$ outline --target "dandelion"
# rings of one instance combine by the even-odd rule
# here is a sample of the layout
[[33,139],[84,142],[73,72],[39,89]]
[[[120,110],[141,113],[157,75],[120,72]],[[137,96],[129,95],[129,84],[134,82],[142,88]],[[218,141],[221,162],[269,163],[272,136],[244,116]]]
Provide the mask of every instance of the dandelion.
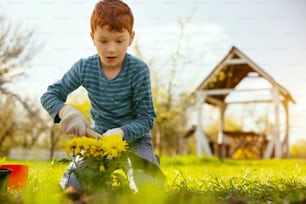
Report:
[[102,146],[104,150],[104,154],[102,155],[106,156],[109,155],[115,158],[116,157],[118,157],[121,152],[126,150],[127,148],[127,143],[124,141],[122,141],[122,137],[119,135],[114,135],[107,137],[103,137],[102,140]]
[[[92,138],[84,137],[77,137],[70,140],[66,142],[65,146],[65,150],[69,156],[71,155],[73,160],[78,168],[71,170],[75,174],[82,185],[88,188],[94,188],[106,186],[112,186],[112,176],[113,172],[119,169],[122,162],[124,158],[124,154],[128,148],[127,142],[122,140],[122,137],[119,135],[113,135],[105,137],[98,140]],[[78,163],[76,158],[79,158],[86,163],[86,170],[79,168]]]
[[105,167],[102,163],[99,167],[99,171],[101,172],[105,172]]

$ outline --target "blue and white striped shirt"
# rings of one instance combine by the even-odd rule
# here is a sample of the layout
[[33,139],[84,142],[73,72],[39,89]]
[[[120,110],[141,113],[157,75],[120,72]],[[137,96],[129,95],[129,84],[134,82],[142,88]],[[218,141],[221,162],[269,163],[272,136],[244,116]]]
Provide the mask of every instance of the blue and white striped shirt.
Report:
[[107,80],[101,69],[99,56],[97,54],[87,58],[81,59],[74,64],[71,69],[65,73],[61,80],[49,86],[47,92],[42,95],[41,100],[42,105],[53,118],[56,124],[60,121],[57,114],[71,92],[82,86],[87,90],[91,105],[90,114],[93,124],[93,129],[102,134],[107,130],[113,128],[121,127],[124,132],[124,137],[127,142],[132,142],[144,136],[150,137],[150,131],[153,127],[154,118],[156,117],[152,97],[150,77],[150,73],[147,65],[139,59],[129,54],[126,54],[121,71],[115,79],[111,80]]

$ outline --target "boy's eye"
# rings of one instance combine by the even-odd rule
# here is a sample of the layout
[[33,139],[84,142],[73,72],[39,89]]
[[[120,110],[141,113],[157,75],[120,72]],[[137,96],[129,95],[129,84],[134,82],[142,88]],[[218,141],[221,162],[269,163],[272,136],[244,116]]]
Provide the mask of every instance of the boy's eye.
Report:
[[117,40],[117,43],[122,43],[124,41],[121,40]]

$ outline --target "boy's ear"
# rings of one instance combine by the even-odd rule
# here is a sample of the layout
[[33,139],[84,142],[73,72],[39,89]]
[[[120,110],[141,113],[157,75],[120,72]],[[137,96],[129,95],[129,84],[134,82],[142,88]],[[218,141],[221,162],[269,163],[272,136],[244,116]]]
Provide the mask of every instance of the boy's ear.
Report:
[[129,46],[131,45],[134,39],[135,34],[134,30],[130,35],[130,39]]

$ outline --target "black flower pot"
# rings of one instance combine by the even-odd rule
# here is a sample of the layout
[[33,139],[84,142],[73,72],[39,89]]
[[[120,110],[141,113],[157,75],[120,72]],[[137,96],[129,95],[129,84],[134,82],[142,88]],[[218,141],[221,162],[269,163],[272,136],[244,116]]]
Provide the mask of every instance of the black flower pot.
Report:
[[9,177],[12,171],[11,169],[4,168],[0,168],[0,193],[3,192],[7,192],[8,183]]

